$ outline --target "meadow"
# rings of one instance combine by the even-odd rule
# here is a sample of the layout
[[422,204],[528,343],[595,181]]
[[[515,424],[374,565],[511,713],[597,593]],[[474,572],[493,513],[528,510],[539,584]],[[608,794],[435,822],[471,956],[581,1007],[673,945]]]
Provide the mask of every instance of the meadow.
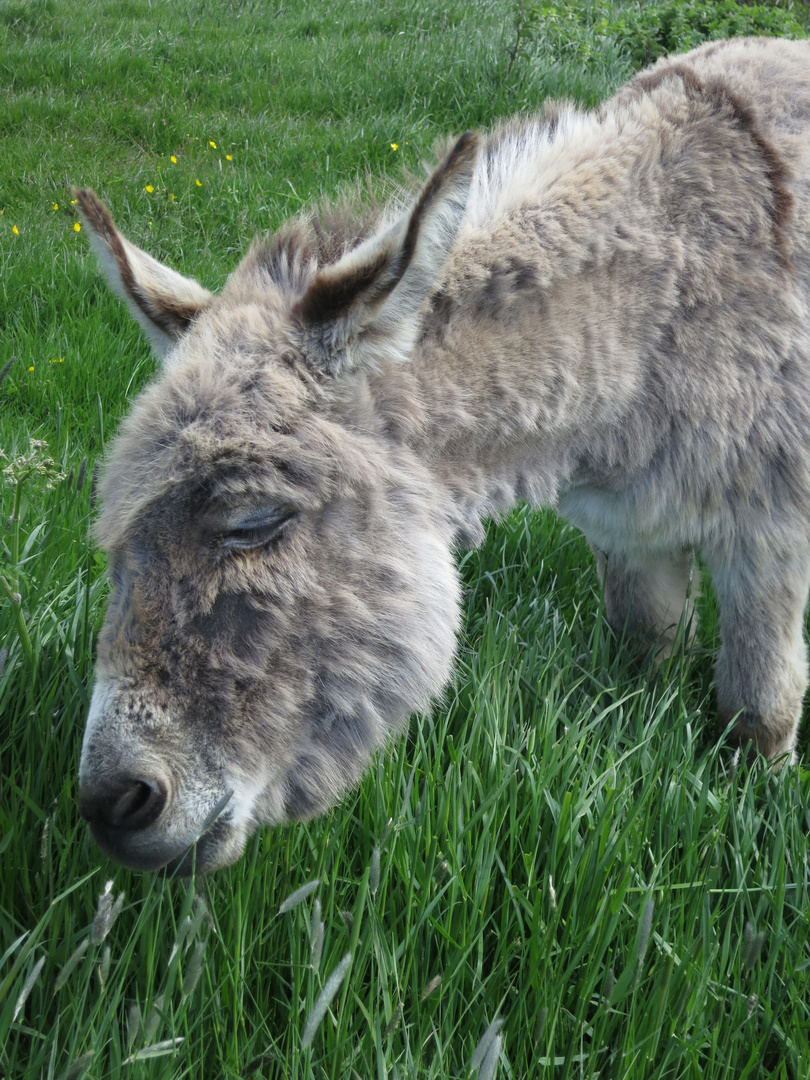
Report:
[[185,881],[129,873],[102,858],[76,812],[78,758],[107,586],[104,559],[91,542],[95,474],[121,415],[155,369],[145,338],[101,280],[72,204],[71,184],[95,187],[131,240],[211,288],[219,288],[256,231],[270,230],[315,199],[338,197],[359,174],[382,193],[429,157],[436,137],[537,107],[551,93],[593,105],[660,52],[746,29],[804,34],[809,21],[802,5],[535,3],[404,0],[85,0],[0,0],[0,613],[0,1078],[330,1078],[725,1078],[810,1076],[810,723],[805,716],[799,764],[776,775],[738,760],[717,721],[711,690],[717,619],[708,582],[701,602],[698,644],[659,668],[633,656],[603,620],[596,570],[582,536],[549,513],[522,509],[491,527],[481,549],[459,553],[467,614],[454,687],[373,768],[357,792],[316,823],[260,831],[238,864],[210,878]]

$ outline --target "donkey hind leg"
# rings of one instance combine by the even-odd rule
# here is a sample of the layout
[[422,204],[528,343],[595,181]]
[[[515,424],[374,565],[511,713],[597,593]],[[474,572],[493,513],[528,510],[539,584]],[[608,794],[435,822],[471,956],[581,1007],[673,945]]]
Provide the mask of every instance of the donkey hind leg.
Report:
[[611,626],[619,633],[626,631],[645,647],[656,646],[656,660],[660,662],[670,656],[678,640],[688,645],[692,639],[696,622],[694,605],[700,581],[689,550],[629,556],[621,553],[607,554],[594,548],[598,570],[604,589],[606,615]]
[[719,714],[726,723],[737,717],[733,732],[741,742],[754,744],[770,760],[787,754],[793,757],[808,678],[807,651],[803,635],[804,614],[810,582],[810,550],[805,546],[790,553],[761,545],[754,556],[749,550],[734,562],[708,555],[707,559],[719,605],[721,645],[715,669]]

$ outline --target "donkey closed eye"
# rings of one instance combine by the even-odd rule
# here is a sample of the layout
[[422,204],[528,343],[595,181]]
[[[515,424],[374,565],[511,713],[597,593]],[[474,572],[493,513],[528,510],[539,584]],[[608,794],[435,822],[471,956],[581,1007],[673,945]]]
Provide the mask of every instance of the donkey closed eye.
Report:
[[280,538],[285,527],[296,515],[296,510],[287,506],[279,506],[232,526],[214,538],[218,554],[225,555],[237,552],[245,552],[257,550],[267,546]]

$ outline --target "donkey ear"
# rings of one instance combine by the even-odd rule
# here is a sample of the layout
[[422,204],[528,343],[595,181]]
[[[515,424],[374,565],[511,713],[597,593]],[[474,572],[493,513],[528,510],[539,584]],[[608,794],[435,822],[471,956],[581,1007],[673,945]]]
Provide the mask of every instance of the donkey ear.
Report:
[[414,315],[440,274],[463,217],[477,157],[478,137],[469,131],[460,138],[444,163],[434,172],[412,211],[383,233],[363,243],[334,264],[321,269],[293,312],[302,324],[310,346],[321,368],[331,373],[356,369],[386,356],[409,354],[419,329]]
[[93,248],[111,288],[126,301],[131,313],[144,329],[158,357],[163,360],[171,348],[185,333],[193,319],[215,298],[194,280],[183,276],[168,268],[128,241],[118,232],[108,210],[91,189],[74,191]]

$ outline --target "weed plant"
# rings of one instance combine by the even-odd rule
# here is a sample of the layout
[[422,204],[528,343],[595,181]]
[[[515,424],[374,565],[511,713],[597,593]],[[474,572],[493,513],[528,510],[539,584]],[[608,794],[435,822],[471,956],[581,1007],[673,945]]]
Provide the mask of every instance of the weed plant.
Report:
[[[810,778],[804,765],[774,775],[736,760],[715,720],[710,681],[717,622],[709,588],[702,601],[699,645],[657,671],[605,627],[591,555],[581,538],[552,515],[521,510],[490,529],[481,550],[459,555],[468,611],[455,686],[334,812],[315,823],[257,833],[239,864],[211,878],[183,882],[131,874],[103,860],[75,813],[77,766],[105,592],[104,563],[89,539],[97,464],[126,404],[154,371],[147,345],[100,279],[71,204],[70,183],[94,185],[133,240],[211,287],[220,286],[254,231],[273,227],[314,198],[335,196],[360,174],[382,191],[428,156],[435,137],[539,105],[549,90],[595,103],[630,73],[635,62],[626,36],[604,33],[595,54],[568,56],[576,34],[526,33],[525,9],[504,2],[213,0],[87,0],[81,7],[48,0],[0,0],[0,432],[2,496],[0,575],[0,1076],[7,1078],[369,1078],[778,1077],[804,1080],[810,1073]],[[599,5],[611,26],[656,5]]]

